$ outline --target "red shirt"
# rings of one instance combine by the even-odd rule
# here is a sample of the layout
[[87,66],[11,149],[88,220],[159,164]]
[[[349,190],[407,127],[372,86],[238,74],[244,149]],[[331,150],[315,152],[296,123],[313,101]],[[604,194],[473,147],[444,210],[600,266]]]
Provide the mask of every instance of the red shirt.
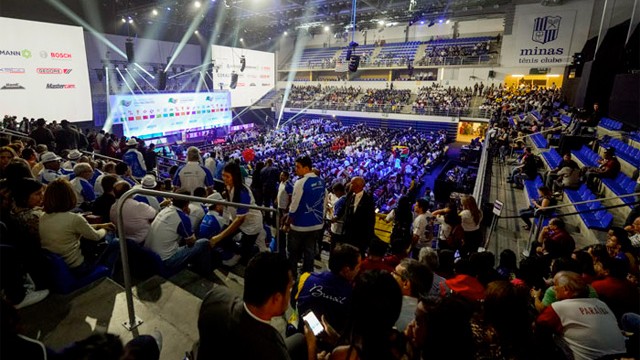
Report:
[[596,291],[598,295],[598,298],[607,304],[615,314],[617,319],[620,319],[623,314],[627,312],[638,312],[639,304],[640,303],[639,294],[636,287],[629,281],[622,279],[620,279],[610,276],[605,277],[605,278],[593,281],[591,285]]

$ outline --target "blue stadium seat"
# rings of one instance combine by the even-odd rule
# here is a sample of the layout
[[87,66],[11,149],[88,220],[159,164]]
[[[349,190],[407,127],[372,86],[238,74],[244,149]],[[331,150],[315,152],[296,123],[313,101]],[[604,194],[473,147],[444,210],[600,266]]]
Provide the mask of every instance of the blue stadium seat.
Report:
[[567,126],[569,125],[571,121],[571,117],[567,115],[562,115],[560,118],[561,121],[563,125]]
[[86,286],[93,282],[109,275],[111,270],[104,266],[98,266],[87,276],[80,278],[75,277],[71,272],[70,269],[62,257],[47,250],[42,250],[45,258],[48,263],[49,270],[48,275],[49,275],[48,284],[49,289],[55,293],[66,294]]
[[[605,231],[610,227],[613,217],[610,213],[603,208],[601,202],[592,202],[594,203],[575,205],[576,211],[586,211],[590,210],[592,211],[581,213],[579,215],[589,229],[596,230]],[[580,188],[576,190],[567,189],[563,190],[571,202],[574,203],[596,199],[595,195],[589,190],[584,183]]]
[[562,159],[562,157],[557,151],[555,148],[551,148],[550,150],[541,154],[543,158],[551,169],[557,168],[560,163]]
[[536,146],[536,147],[540,149],[544,149],[548,148],[548,143],[546,139],[542,134],[538,133],[536,134],[530,136],[530,137],[532,141]]
[[578,159],[586,166],[598,166],[597,161],[598,157],[599,158],[598,154],[594,152],[590,149],[584,145],[583,145],[581,149],[576,152],[573,152],[573,155]]

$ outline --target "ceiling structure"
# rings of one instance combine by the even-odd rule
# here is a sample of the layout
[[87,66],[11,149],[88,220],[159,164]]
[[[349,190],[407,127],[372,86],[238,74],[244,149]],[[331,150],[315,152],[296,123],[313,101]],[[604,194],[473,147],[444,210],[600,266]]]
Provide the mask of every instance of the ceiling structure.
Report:
[[[216,43],[222,45],[245,46],[260,50],[272,50],[276,40],[286,31],[290,33],[301,29],[303,35],[316,35],[326,31],[339,35],[351,30],[352,0],[198,0],[163,0],[0,0],[0,16],[78,25],[68,14],[63,14],[53,3],[61,3],[99,32],[179,42],[185,40],[194,44]],[[356,30],[360,31],[395,24],[414,23],[421,20],[427,23],[441,19],[460,20],[470,20],[495,16],[504,16],[515,3],[541,0],[356,0]],[[190,35],[185,38],[184,34],[191,33],[198,29],[197,37]]]
[[[146,26],[160,24],[172,28],[186,30],[195,18],[200,17],[202,21],[198,26],[199,33],[211,34],[218,24],[217,38],[218,42],[237,42],[238,38],[248,39],[253,45],[281,35],[286,31],[291,32],[302,29],[306,34],[316,35],[328,30],[335,34],[351,30],[352,1],[346,0],[200,0],[198,6],[191,0],[102,0],[115,6],[116,17],[128,20],[130,16],[139,25]],[[435,21],[441,19],[471,19],[492,16],[503,16],[512,1],[508,0],[356,0],[356,27],[357,31],[375,28],[383,24],[426,22]]]

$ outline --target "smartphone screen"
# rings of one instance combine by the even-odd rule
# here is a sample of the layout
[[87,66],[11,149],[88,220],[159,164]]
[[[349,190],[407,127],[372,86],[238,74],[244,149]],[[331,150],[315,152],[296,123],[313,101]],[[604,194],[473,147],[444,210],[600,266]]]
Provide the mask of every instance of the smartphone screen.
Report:
[[304,316],[303,314],[303,319],[308,325],[312,331],[314,335],[318,336],[317,335],[324,331],[324,328],[322,324],[316,316],[312,311],[307,312]]

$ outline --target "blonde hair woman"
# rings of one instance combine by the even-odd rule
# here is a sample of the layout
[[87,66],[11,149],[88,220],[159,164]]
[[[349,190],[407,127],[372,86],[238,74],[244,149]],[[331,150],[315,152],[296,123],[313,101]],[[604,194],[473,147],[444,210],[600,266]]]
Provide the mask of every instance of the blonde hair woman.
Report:
[[461,250],[461,256],[467,257],[472,253],[476,253],[478,248],[483,244],[483,235],[480,229],[480,225],[483,217],[483,213],[478,207],[475,198],[471,195],[462,197],[461,201],[463,210],[460,212],[461,224],[464,231],[463,244]]

